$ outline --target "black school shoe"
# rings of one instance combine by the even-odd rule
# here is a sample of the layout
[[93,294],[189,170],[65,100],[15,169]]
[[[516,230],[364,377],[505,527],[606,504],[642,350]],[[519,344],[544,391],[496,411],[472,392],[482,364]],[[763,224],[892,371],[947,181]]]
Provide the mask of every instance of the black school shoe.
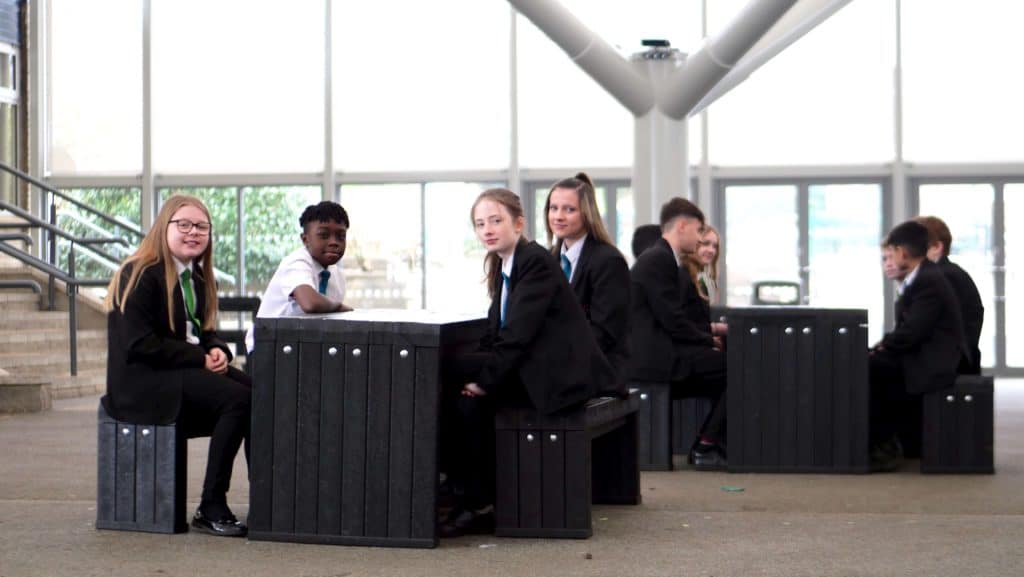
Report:
[[192,529],[201,532],[217,536],[234,537],[243,537],[247,535],[247,527],[239,521],[233,514],[229,513],[216,520],[211,519],[205,516],[201,509],[197,510],[191,523]]
[[702,471],[724,471],[727,467],[727,460],[723,449],[719,445],[702,443],[695,446],[691,451],[688,459],[695,469]]
[[870,468],[871,472],[891,472],[899,469],[903,462],[904,456],[902,445],[897,437],[893,437],[876,445],[870,449]]
[[438,526],[438,533],[441,538],[452,538],[472,534],[486,534],[493,533],[495,528],[495,519],[492,506],[479,511],[466,510],[458,507],[451,511],[447,518]]

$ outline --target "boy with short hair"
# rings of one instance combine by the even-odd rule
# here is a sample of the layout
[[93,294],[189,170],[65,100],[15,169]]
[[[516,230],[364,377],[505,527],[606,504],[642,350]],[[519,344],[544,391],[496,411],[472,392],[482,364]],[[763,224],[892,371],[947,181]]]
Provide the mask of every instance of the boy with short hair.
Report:
[[[345,293],[345,278],[338,264],[345,253],[349,216],[339,203],[324,201],[307,207],[298,220],[303,231],[300,236],[304,246],[294,251],[282,260],[263,294],[257,317],[283,317],[314,313],[345,312],[353,309],[343,304]],[[246,346],[251,355],[254,345],[253,331],[251,327],[246,336]]]
[[949,260],[949,256],[953,240],[950,229],[942,219],[934,216],[919,216],[914,219],[924,225],[929,233],[928,259],[937,263],[956,294],[960,307],[968,350],[958,370],[962,374],[981,374],[981,367],[979,342],[984,318],[984,308],[978,288],[969,274],[961,267]]
[[938,265],[927,259],[929,230],[917,221],[907,221],[895,227],[888,235],[886,245],[891,249],[893,264],[900,282],[895,309],[896,325],[869,353],[869,381],[871,389],[871,463],[873,470],[892,470],[898,467],[903,455],[899,435],[902,425],[913,418],[913,413],[919,405],[917,396],[950,386],[956,378],[958,364],[966,351],[962,320],[956,295]]
[[726,430],[726,360],[709,331],[703,331],[689,319],[684,308],[684,303],[699,298],[696,287],[680,267],[696,250],[705,226],[705,218],[701,209],[686,199],[675,197],[662,206],[660,218],[660,237],[638,257],[631,270],[631,305],[630,312],[633,349],[628,375],[631,380],[671,383],[672,398],[703,396],[712,400],[713,409],[703,425],[698,440],[689,455],[690,462],[698,469],[723,469],[726,465],[724,442]]

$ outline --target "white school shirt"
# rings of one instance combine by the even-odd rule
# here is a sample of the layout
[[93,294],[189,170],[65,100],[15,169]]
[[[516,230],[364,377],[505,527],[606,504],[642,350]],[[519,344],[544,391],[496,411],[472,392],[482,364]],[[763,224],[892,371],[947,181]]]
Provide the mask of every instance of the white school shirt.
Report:
[[[561,253],[569,259],[571,269],[570,273],[569,282],[576,276],[577,264],[579,260],[584,243],[588,240],[588,235],[584,235],[569,248],[568,249],[563,241]],[[559,266],[561,269],[561,262],[559,262]]]
[[[189,282],[194,298],[194,304],[197,299],[194,282],[191,280],[194,275],[194,270],[191,265],[191,261],[187,264],[183,263],[175,257],[171,256],[175,265],[178,277],[179,285],[181,284],[181,275],[186,269],[190,269],[190,278]],[[193,331],[193,324],[191,321],[186,307],[185,314],[186,324],[185,330],[186,334],[186,341],[191,344],[199,345],[200,341]],[[187,302],[183,285],[180,289],[183,303]]]
[[[303,246],[291,253],[282,260],[263,294],[257,317],[268,318],[299,316],[306,314],[292,296],[295,289],[303,285],[311,286],[313,290],[318,291],[320,280],[320,272],[326,269],[310,255],[307,248]],[[338,303],[344,300],[346,285],[344,275],[340,267],[335,264],[326,268],[330,273],[325,297]],[[249,328],[246,335],[246,348],[251,352],[254,347],[253,329]]]

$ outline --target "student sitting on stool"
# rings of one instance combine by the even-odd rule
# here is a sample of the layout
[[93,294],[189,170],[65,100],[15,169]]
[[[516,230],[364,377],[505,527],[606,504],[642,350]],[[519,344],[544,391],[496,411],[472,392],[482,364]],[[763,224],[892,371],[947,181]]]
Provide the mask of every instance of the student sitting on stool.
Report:
[[101,400],[107,413],[117,420],[131,423],[163,425],[177,422],[188,437],[211,436],[201,501],[191,524],[194,530],[221,536],[244,536],[248,530],[229,509],[226,499],[235,455],[250,431],[251,383],[249,376],[228,364],[232,357],[228,346],[216,335],[217,295],[213,274],[210,212],[199,199],[182,194],[169,197],[136,252],[125,260],[112,279],[105,304],[108,308],[108,333],[107,394]]
[[964,361],[958,369],[959,374],[981,374],[981,367],[979,342],[984,318],[984,307],[977,287],[970,275],[962,268],[949,260],[952,241],[951,233],[945,222],[935,216],[920,216],[915,219],[929,229],[928,259],[937,264],[953,288],[959,302],[969,354],[964,356]]
[[638,258],[631,271],[631,318],[633,353],[629,367],[630,380],[670,382],[672,398],[700,396],[710,398],[714,405],[700,432],[699,440],[690,455],[691,462],[699,469],[723,469],[726,464],[724,444],[726,409],[725,397],[726,377],[725,355],[717,347],[708,327],[702,330],[688,318],[683,303],[696,298],[697,288],[681,268],[684,259],[695,252],[705,224],[703,212],[694,204],[682,198],[673,198],[662,207],[660,217],[662,236]]
[[898,468],[903,455],[898,433],[904,421],[912,420],[918,395],[950,386],[955,380],[958,366],[966,350],[959,305],[952,288],[939,267],[927,259],[928,229],[916,221],[908,221],[896,226],[889,234],[884,244],[891,250],[892,262],[897,271],[899,297],[895,304],[896,326],[869,352],[869,381],[871,389],[870,434],[872,470],[889,471]]
[[561,180],[551,188],[545,206],[548,239],[553,254],[558,261],[583,309],[600,349],[615,371],[617,377],[614,388],[608,391],[597,391],[601,395],[626,397],[625,366],[629,356],[629,299],[630,281],[628,265],[606,230],[597,206],[595,188],[589,177],[581,172],[574,177]]
[[449,431],[441,436],[449,446],[445,449],[453,485],[465,489],[456,499],[455,507],[438,527],[441,538],[494,531],[495,451],[494,417],[499,408],[524,406],[550,413],[586,402],[599,391],[609,390],[616,384],[614,372],[597,345],[584,313],[558,264],[547,250],[523,237],[524,219],[520,198],[506,189],[491,189],[480,193],[471,210],[474,231],[487,250],[485,269],[490,301],[486,331],[478,352],[459,355],[454,364],[455,394],[447,397],[443,426]]

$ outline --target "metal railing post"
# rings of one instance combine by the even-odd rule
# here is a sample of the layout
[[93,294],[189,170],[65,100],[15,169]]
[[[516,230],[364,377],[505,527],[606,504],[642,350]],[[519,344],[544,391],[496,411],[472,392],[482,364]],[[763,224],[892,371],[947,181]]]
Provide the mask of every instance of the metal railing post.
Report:
[[[57,262],[56,251],[57,236],[51,231],[46,231],[47,237],[49,256],[48,261],[50,265],[56,267]],[[48,310],[55,310],[55,276],[49,274],[48,297]],[[52,226],[56,226],[56,208],[52,200],[49,204],[49,216],[48,220]]]
[[[70,282],[66,284],[66,288],[69,300],[68,304],[69,310],[69,338],[70,360],[70,372],[71,376],[77,376],[77,327],[76,302],[77,284]],[[75,278],[75,270],[74,243],[71,242],[68,257],[69,277]]]

